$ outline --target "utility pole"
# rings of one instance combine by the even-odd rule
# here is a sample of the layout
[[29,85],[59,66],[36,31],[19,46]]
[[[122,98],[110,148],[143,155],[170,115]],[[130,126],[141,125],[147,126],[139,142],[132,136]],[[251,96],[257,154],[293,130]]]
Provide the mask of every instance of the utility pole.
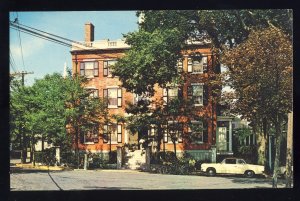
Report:
[[9,74],[12,76],[21,76],[22,78],[22,85],[24,88],[25,83],[24,85],[24,79],[25,75],[29,74],[33,74],[35,72],[20,71],[22,72],[17,72]]
[[[22,148],[21,153],[21,163],[26,163],[27,148],[26,146],[25,137],[24,128],[25,127],[21,126],[20,130],[22,138],[21,143]],[[21,71],[22,72],[17,72],[9,74],[12,76],[21,76],[22,78],[22,87],[26,86],[25,85],[24,79],[25,75],[29,74],[33,74],[33,72]]]

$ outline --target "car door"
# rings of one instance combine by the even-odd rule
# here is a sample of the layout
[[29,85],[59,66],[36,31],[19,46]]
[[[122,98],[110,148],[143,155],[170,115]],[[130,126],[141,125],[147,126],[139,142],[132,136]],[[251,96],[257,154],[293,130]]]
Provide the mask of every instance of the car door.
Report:
[[223,165],[223,173],[230,174],[235,174],[236,164],[237,166],[236,161],[236,159],[232,158],[227,158],[229,159],[225,159],[225,163]]
[[236,162],[237,162],[235,170],[236,174],[244,174],[245,170],[246,172],[247,166],[246,162],[242,159],[237,159]]

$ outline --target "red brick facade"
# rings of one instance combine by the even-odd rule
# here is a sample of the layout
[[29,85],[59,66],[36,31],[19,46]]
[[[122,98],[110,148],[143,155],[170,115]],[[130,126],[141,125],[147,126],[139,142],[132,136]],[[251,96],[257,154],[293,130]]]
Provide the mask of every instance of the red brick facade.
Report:
[[[96,48],[89,50],[74,49],[71,51],[73,64],[73,73],[77,72],[80,73],[80,67],[82,62],[91,61],[96,61],[98,66],[98,76],[92,77],[89,82],[88,86],[99,90],[99,97],[103,97],[104,89],[120,86],[121,84],[117,77],[113,77],[105,76],[104,67],[104,62],[108,60],[112,60],[123,56],[125,51],[128,47],[123,46],[119,48],[117,42],[113,48],[106,47],[104,48]],[[207,141],[199,144],[188,143],[183,139],[183,143],[177,143],[176,148],[178,152],[189,150],[211,150],[211,145],[215,145],[216,141],[216,105],[212,103],[211,96],[211,89],[207,87],[207,104],[204,106],[195,106],[195,109],[200,116],[205,115],[211,117],[207,122]],[[198,45],[197,49],[193,50],[201,53],[202,55],[207,56],[207,71],[204,73],[188,73],[188,59],[191,51],[189,50],[183,52],[184,57],[183,60],[183,72],[187,73],[187,74],[183,88],[183,97],[188,98],[188,87],[193,83],[205,83],[213,69],[215,58],[213,58],[210,49],[207,45]],[[134,99],[134,95],[122,88],[122,95],[121,106],[108,110],[112,114],[118,114],[122,116],[126,116],[125,112],[126,102],[132,102]],[[105,143],[100,136],[98,143],[80,144],[80,149],[95,151],[106,151],[110,149],[109,144]],[[125,142],[128,142],[129,137],[129,133],[125,134],[127,132],[125,128],[126,125],[122,125],[122,142],[113,144],[111,148],[114,151],[118,145],[123,146]],[[152,99],[160,100],[163,96],[163,89],[156,86],[155,89],[156,93]],[[172,143],[168,142],[169,143],[162,143],[161,149],[165,148],[165,150],[173,151],[174,148]],[[111,41],[102,41],[102,43],[108,43]],[[89,43],[93,41],[85,41]]]

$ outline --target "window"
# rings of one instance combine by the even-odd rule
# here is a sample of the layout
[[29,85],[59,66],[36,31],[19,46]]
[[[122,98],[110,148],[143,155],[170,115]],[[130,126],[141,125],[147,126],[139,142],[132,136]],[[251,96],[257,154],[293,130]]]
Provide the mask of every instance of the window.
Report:
[[179,59],[177,62],[177,72],[181,73],[182,71],[183,73],[183,59]]
[[157,129],[156,125],[151,125],[148,131],[148,136],[151,137],[155,137],[157,134]]
[[188,98],[192,99],[195,106],[199,106],[203,105],[203,97],[204,91],[203,84],[199,83],[195,83],[190,86],[188,86]]
[[95,127],[88,131],[84,133],[84,143],[87,144],[91,144],[98,143],[99,139],[98,138],[98,129],[95,125]]
[[104,125],[103,136],[103,141],[106,143],[110,143],[114,144],[118,143],[122,143],[122,125],[120,124],[106,124],[108,125]]
[[203,122],[197,121],[193,121],[189,127],[188,130],[189,134],[191,137],[194,143],[203,143],[204,141],[204,137],[203,132],[204,134],[203,130],[204,132]]
[[237,159],[237,164],[246,164],[246,162],[242,159]]
[[167,105],[169,101],[178,97],[182,97],[182,91],[180,87],[171,87],[169,88],[164,88],[163,91],[163,95],[164,105]]
[[80,75],[85,76],[89,78],[94,77],[98,77],[99,73],[98,61],[97,63],[97,61],[84,61],[80,63]]
[[150,103],[151,102],[151,98],[149,96],[147,92],[145,93],[147,94],[143,95],[134,94],[133,103],[133,104],[137,104],[138,102],[142,100],[147,101]]
[[108,106],[108,108],[117,108],[122,106],[122,89],[120,88],[107,88],[109,89],[104,89],[104,97],[106,97]]
[[196,60],[191,59],[193,58],[188,58],[188,72],[197,74],[198,73],[205,73],[207,70],[207,57],[202,57],[202,59],[200,61]]
[[226,159],[226,164],[236,164],[236,159]]
[[181,143],[182,143],[183,126],[183,124],[181,123],[170,121],[168,123],[168,127],[169,128],[165,129],[164,136],[164,142],[168,143],[172,143],[172,138],[177,140],[174,142]]
[[86,88],[90,94],[90,97],[94,98],[98,98],[99,96],[99,90],[94,88]]
[[103,76],[111,77],[112,76],[111,71],[111,67],[118,61],[114,60],[107,60],[109,61],[104,61],[103,70]]

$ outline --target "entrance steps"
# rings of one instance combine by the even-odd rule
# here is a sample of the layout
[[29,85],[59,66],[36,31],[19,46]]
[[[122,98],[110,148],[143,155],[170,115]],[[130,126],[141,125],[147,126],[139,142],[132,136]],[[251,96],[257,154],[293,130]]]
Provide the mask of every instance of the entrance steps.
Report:
[[132,152],[130,151],[126,154],[125,159],[125,166],[123,166],[127,169],[131,169],[134,170],[141,169],[141,165],[142,167],[146,162],[146,157],[145,150],[136,150]]

